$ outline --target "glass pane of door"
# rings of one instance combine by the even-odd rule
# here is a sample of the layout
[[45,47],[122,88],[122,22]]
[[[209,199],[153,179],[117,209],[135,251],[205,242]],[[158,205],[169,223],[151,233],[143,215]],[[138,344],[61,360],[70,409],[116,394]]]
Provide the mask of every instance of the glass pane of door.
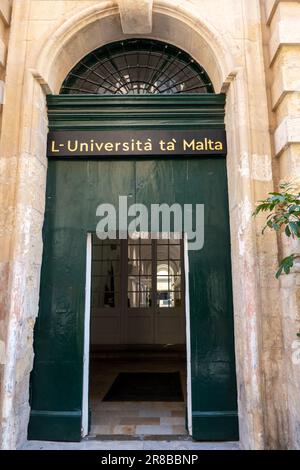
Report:
[[150,238],[146,239],[139,238],[135,239],[128,238],[128,255],[127,278],[127,286],[128,308],[151,308],[152,304],[152,243]]
[[92,264],[92,307],[97,309],[108,308],[106,309],[120,307],[121,263],[121,257],[120,240],[99,240],[95,234],[93,237]]
[[156,270],[157,308],[166,308],[179,307],[181,306],[183,286],[182,277],[182,244],[181,240],[170,239],[168,240],[157,240],[157,255]]

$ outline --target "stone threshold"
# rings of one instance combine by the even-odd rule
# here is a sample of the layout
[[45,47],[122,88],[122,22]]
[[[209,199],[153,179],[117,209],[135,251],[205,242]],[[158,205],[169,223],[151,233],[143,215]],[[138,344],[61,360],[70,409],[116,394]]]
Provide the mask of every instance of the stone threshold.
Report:
[[27,441],[19,450],[77,450],[116,451],[125,450],[133,451],[143,450],[168,451],[177,451],[181,450],[186,451],[192,450],[201,451],[211,450],[215,451],[220,450],[240,450],[240,446],[239,442],[196,442],[189,438],[188,438],[172,439],[169,435],[167,440],[154,440],[144,439],[146,440],[128,439],[125,435],[120,439],[112,439],[108,440],[106,435],[103,440],[93,439],[84,439],[80,442],[76,443],[72,442],[63,442]]
[[82,441],[140,441],[181,441],[198,442],[193,440],[190,436],[186,435],[126,435],[122,434],[118,435],[110,434],[112,435],[94,435],[88,436],[82,439]]

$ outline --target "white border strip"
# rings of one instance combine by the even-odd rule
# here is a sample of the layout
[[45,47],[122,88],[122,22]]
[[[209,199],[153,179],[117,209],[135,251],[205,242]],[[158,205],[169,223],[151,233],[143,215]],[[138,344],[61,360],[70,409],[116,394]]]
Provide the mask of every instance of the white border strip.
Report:
[[88,436],[89,416],[89,361],[90,339],[90,320],[91,298],[91,275],[92,253],[92,234],[88,232],[87,236],[86,255],[86,274],[85,297],[85,306],[84,329],[84,344],[83,367],[83,384],[82,407],[82,437]]
[[192,435],[192,412],[191,379],[191,344],[190,340],[191,336],[190,323],[190,311],[189,288],[189,270],[188,247],[188,242],[187,235],[185,232],[184,237],[184,258],[185,280],[185,307],[186,329],[186,343],[187,365],[187,426],[189,435]]

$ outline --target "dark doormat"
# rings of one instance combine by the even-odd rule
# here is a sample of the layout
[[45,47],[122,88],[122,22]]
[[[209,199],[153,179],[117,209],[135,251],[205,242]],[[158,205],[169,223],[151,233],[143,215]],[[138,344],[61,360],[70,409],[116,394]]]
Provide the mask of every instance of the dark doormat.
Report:
[[144,372],[140,373],[125,373],[123,372],[118,375],[107,393],[103,399],[103,401],[164,401],[168,402],[173,401],[184,401],[181,384],[180,374],[179,372],[163,373]]

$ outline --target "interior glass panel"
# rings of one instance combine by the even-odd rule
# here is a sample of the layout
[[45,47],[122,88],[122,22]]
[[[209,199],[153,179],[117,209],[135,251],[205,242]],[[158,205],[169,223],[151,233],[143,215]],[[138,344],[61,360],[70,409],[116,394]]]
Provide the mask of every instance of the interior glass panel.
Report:
[[[121,304],[121,295],[126,295],[128,308],[153,308],[152,300],[156,297],[156,308],[173,308],[181,305],[182,293],[181,259],[182,255],[182,246],[178,240],[163,239],[165,240],[136,239],[103,241],[94,236],[93,241],[92,286],[92,304],[94,308],[119,308]],[[156,264],[155,272],[152,271]],[[156,280],[153,286],[153,279]]]
[[172,45],[151,39],[138,38],[140,39],[128,39],[103,46],[84,57],[70,72],[63,83],[60,94],[105,94],[120,95],[171,94],[194,93],[214,93],[213,86],[205,70],[186,52]]

